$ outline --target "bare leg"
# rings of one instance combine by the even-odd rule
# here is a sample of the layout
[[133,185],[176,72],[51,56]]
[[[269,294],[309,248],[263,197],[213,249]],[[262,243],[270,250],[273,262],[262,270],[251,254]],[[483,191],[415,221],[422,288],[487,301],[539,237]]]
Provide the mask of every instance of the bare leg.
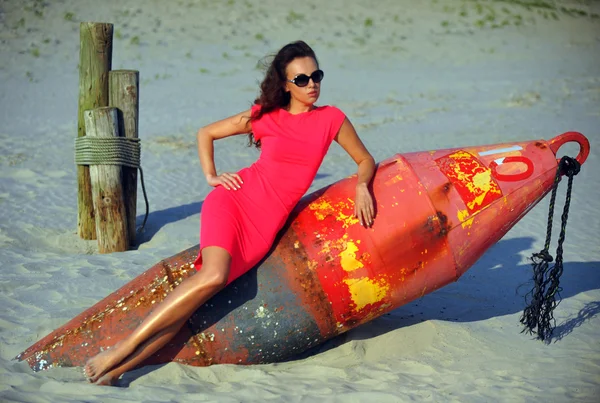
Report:
[[[103,352],[92,358],[85,365],[84,372],[91,382],[96,382],[103,375],[110,371],[138,349],[143,343],[152,339],[157,342],[150,342],[143,347],[153,347],[135,354],[136,357],[142,357],[140,361],[154,353],[174,336],[176,332],[162,332],[177,325],[181,326],[200,306],[224,287],[228,278],[231,261],[231,257],[225,249],[218,247],[207,247],[202,250],[203,267],[200,271],[184,281],[170,293],[140,325],[127,337],[111,349]],[[126,362],[123,367],[128,367]]]
[[177,323],[165,329],[154,336],[141,345],[129,356],[99,378],[95,383],[99,385],[113,385],[122,374],[133,369],[147,358],[159,350],[173,338],[185,324],[187,320],[186,318],[179,323]]

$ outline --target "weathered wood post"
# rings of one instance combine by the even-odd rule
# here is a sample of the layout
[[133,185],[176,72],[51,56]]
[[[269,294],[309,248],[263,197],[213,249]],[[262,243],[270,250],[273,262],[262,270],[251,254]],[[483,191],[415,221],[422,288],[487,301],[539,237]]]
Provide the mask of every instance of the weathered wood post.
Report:
[[[90,165],[90,173],[92,196],[98,244],[100,253],[107,253],[128,250],[129,240],[122,184],[122,171],[120,165]],[[86,135],[92,137],[119,137],[117,112],[116,108],[108,107],[103,107],[84,112]]]
[[[108,106],[108,73],[111,68],[112,54],[113,25],[108,23],[98,23],[82,22],[80,26],[79,100],[78,105],[78,137],[85,136],[86,132],[84,118],[84,111]],[[89,167],[84,165],[78,165],[78,235],[84,239],[96,239],[96,233]]]
[[[109,72],[109,106],[117,108],[119,134],[127,138],[138,138],[139,104],[139,72],[134,70],[115,70]],[[125,199],[125,206],[126,210],[129,241],[131,245],[135,244],[136,230],[137,198],[137,168],[122,166],[123,182],[123,192]]]

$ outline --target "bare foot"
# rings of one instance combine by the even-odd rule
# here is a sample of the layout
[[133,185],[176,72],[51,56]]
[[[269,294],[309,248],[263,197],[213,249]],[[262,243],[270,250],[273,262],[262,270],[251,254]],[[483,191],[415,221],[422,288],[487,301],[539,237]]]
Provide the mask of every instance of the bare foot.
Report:
[[90,382],[95,383],[100,380],[100,378],[129,355],[129,352],[125,351],[120,341],[111,348],[100,353],[88,360],[84,368],[84,373]]
[[103,375],[99,378],[95,382],[96,385],[109,386],[115,386],[116,383],[118,379],[118,377],[114,377],[110,372]]

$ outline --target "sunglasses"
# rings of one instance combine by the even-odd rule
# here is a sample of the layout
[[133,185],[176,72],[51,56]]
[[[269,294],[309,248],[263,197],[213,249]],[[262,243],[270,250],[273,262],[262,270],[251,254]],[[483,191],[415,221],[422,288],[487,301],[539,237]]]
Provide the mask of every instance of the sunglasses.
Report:
[[296,76],[291,80],[286,80],[292,83],[299,87],[304,87],[308,85],[311,78],[315,84],[321,82],[324,77],[324,72],[321,70],[315,70],[309,77],[305,74],[301,74]]

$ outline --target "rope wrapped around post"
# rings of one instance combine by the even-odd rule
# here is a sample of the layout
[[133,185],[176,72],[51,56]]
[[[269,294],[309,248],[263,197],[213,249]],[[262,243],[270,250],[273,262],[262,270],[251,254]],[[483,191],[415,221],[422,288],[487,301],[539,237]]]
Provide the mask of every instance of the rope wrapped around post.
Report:
[[143,231],[149,214],[149,205],[144,182],[143,172],[140,161],[141,151],[141,144],[139,138],[112,137],[95,137],[83,136],[75,139],[75,163],[78,165],[120,165],[138,169],[140,173],[140,179],[146,207],[145,216],[142,224],[137,231],[139,233]]

